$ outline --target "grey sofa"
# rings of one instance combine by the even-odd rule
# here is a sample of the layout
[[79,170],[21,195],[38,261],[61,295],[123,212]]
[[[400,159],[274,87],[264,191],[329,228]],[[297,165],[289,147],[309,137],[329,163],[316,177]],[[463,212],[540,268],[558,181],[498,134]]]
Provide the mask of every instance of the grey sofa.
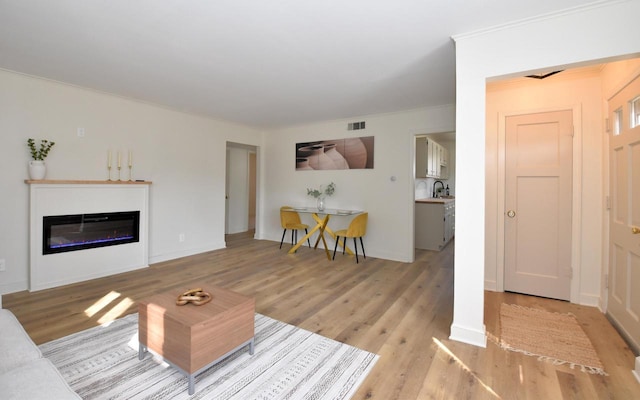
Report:
[[72,390],[56,368],[49,360],[43,357],[39,349],[31,339],[15,316],[8,310],[0,308],[0,398],[5,399],[54,399],[58,400],[71,399],[81,399],[81,397]]

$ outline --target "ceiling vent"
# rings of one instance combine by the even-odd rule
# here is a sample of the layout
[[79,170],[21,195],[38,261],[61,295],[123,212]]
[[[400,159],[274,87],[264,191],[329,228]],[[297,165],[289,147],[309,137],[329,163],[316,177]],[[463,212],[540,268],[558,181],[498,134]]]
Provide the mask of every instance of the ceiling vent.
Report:
[[551,76],[561,72],[563,72],[563,70],[556,70],[558,71],[553,71],[545,74],[541,74],[527,75],[526,77],[530,78],[539,79],[544,79]]
[[360,130],[365,129],[365,121],[360,121],[362,122],[356,122],[348,123],[348,130]]

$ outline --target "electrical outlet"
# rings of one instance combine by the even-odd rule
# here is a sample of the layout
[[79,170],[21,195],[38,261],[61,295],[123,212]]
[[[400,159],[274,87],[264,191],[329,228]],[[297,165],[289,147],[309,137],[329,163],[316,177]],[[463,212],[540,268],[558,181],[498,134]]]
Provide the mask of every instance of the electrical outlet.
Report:
[[6,271],[6,263],[5,259],[0,259],[0,271]]
[[80,137],[84,137],[85,135],[85,128],[81,127],[78,127],[77,130],[77,136]]
[[179,236],[179,242],[184,242],[185,240],[185,235],[184,233],[180,233]]

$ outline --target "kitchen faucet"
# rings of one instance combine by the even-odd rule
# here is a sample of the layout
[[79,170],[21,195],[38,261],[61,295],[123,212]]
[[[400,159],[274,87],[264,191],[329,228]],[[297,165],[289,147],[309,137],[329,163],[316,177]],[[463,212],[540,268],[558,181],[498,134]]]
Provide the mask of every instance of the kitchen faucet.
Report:
[[437,196],[439,192],[436,189],[436,184],[439,183],[440,183],[443,192],[444,190],[444,185],[442,181],[438,180],[436,180],[433,185],[433,192],[432,197],[435,198],[440,196]]

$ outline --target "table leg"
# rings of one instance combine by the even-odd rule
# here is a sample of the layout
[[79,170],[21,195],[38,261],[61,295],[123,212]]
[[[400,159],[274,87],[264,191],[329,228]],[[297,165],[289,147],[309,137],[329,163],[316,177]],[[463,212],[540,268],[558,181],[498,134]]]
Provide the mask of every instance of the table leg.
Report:
[[320,226],[319,235],[314,245],[314,249],[316,249],[321,239],[322,240],[324,247],[328,260],[331,260],[330,251],[329,253],[328,247],[324,235],[325,230],[327,229],[327,225],[331,215],[327,214],[322,220],[318,215],[314,213],[313,216],[314,220],[316,220]]
[[287,253],[292,254],[296,252],[298,248],[299,248],[311,237],[313,233],[317,231],[321,228],[321,227],[320,223],[313,228],[294,246]]
[[[346,241],[343,239],[342,238],[339,242],[339,246],[343,247],[348,254],[350,255],[354,255],[353,251],[347,246],[346,245]],[[336,236],[334,232],[327,226],[325,229],[325,230],[335,241],[336,237]]]
[[313,213],[312,216],[315,221],[316,221],[317,225],[316,225],[319,229],[320,233],[318,236],[314,245],[314,249],[317,249],[317,247],[321,239],[323,233],[326,228],[330,216],[326,214],[325,218],[321,218],[315,213]]
[[326,255],[327,255],[328,260],[331,260],[331,256],[329,251],[328,248],[327,242],[326,242],[324,234],[329,217],[329,215],[327,215],[326,221],[320,231],[320,237],[322,240]]
[[[169,360],[161,356],[165,362],[180,371],[188,380],[188,394],[192,396],[195,392],[195,376],[206,370],[212,366],[218,363],[237,351],[244,349],[248,344],[250,355],[254,355],[255,349],[255,335],[249,339],[230,351],[196,371],[190,372],[176,365]],[[148,347],[139,342],[138,356],[141,361],[144,358],[147,352],[151,352],[157,356],[159,355],[152,350],[149,350]]]
[[188,377],[188,393],[189,395],[193,395],[195,392],[194,374],[189,374]]
[[[322,240],[328,260],[331,260],[331,256],[324,236],[324,232],[328,232],[335,241],[336,237],[335,234],[328,226],[328,222],[330,218],[330,214],[326,214],[324,218],[320,218],[316,212],[311,215],[317,224],[300,240],[288,251],[289,255],[294,253],[311,237],[314,232],[319,231],[319,235],[315,242],[314,249],[317,249],[319,242]],[[346,241],[343,238],[339,243],[340,246],[344,248],[349,255],[354,255],[353,251],[346,245]]]
[[144,359],[145,355],[145,354],[147,350],[146,346],[145,346],[141,343],[139,343],[139,347],[138,356],[139,360],[140,360]]

